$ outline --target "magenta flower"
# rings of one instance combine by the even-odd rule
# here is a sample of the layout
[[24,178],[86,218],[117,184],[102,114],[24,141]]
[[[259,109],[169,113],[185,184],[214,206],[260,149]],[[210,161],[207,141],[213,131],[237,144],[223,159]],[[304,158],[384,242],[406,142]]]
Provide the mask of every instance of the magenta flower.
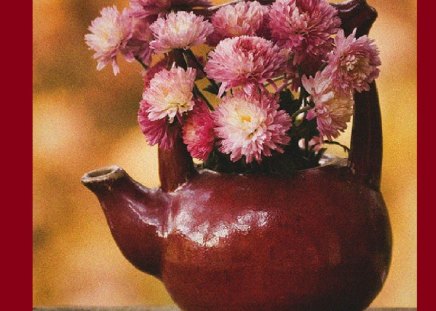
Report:
[[224,97],[217,109],[213,114],[216,125],[215,132],[219,139],[220,151],[230,155],[230,159],[235,162],[245,156],[246,163],[251,163],[254,159],[258,162],[261,162],[263,156],[272,156],[272,150],[282,153],[283,149],[282,146],[289,143],[290,139],[287,133],[291,126],[291,118],[284,110],[278,110],[279,107],[276,100],[268,94],[261,94],[255,93],[248,95],[242,92],[237,92],[233,95],[228,95]]
[[116,6],[103,8],[101,11],[101,16],[93,20],[90,27],[88,28],[91,33],[85,35],[85,40],[90,49],[95,51],[94,57],[97,61],[97,70],[102,70],[107,64],[112,64],[114,74],[116,75],[120,72],[117,60],[117,53],[122,52],[131,36],[131,21],[126,10],[125,10],[120,14]]
[[303,75],[302,82],[304,87],[310,95],[310,99],[316,106],[308,112],[306,117],[309,120],[316,118],[317,126],[320,136],[324,136],[331,140],[338,137],[340,133],[344,131],[353,114],[354,99],[351,93],[335,92],[333,88],[331,79],[326,71],[319,72],[313,77],[308,78]]
[[205,67],[208,77],[222,83],[219,92],[219,97],[227,90],[233,87],[242,86],[248,94],[254,86],[262,84],[269,79],[279,75],[284,71],[288,58],[288,50],[283,50],[276,46],[270,41],[256,36],[242,36],[240,37],[230,38],[222,40],[213,51],[209,55],[209,59]]
[[167,15],[166,18],[158,18],[150,27],[156,40],[151,41],[150,45],[155,51],[164,53],[169,51],[172,49],[188,49],[196,45],[204,43],[209,35],[213,32],[213,27],[209,22],[204,20],[203,16],[197,16],[191,12],[180,11],[176,13],[172,12]]
[[337,10],[325,0],[277,0],[271,5],[269,26],[271,31],[272,38],[282,47],[290,48],[294,54],[293,63],[296,64],[316,62],[323,58],[333,47],[333,42],[332,35],[336,34],[341,22],[337,15]]
[[381,63],[378,50],[373,40],[369,39],[366,35],[355,39],[356,30],[346,38],[342,29],[340,30],[335,38],[335,49],[329,54],[328,65],[325,69],[332,78],[333,86],[336,90],[348,93],[353,90],[360,92],[369,90],[369,84],[373,82],[379,75],[379,67]]
[[142,132],[146,138],[149,145],[157,145],[161,148],[167,150],[171,149],[173,147],[175,140],[180,133],[180,125],[177,123],[169,124],[166,119],[150,120],[148,116],[149,104],[143,99],[140,104],[140,108],[138,114],[138,122]]
[[211,21],[215,30],[210,39],[213,44],[217,44],[222,39],[246,35],[261,35],[265,21],[267,16],[268,8],[255,1],[252,2],[240,2],[234,5],[229,5],[222,7],[212,16]]
[[171,8],[171,0],[130,0],[130,7],[135,16],[139,18],[152,18],[156,16],[161,13],[166,12]]
[[132,61],[136,59],[140,59],[144,64],[149,65],[151,61],[152,51],[150,47],[150,42],[153,38],[153,35],[150,29],[150,24],[146,18],[140,18],[136,16],[134,11],[130,7],[127,11],[131,20],[131,36],[122,50],[122,52],[125,57],[127,61]]
[[185,69],[174,66],[169,70],[164,69],[155,74],[155,76],[151,80],[148,88],[144,91],[143,98],[148,104],[148,118],[153,121],[168,118],[170,123],[172,123],[177,114],[180,116],[184,113],[193,109],[194,103],[192,92],[196,75],[196,70],[192,68]]
[[215,137],[214,132],[214,122],[210,111],[205,103],[201,101],[197,101],[193,110],[189,113],[187,118],[183,125],[183,140],[186,145],[188,150],[192,157],[203,160],[206,160],[213,149]]

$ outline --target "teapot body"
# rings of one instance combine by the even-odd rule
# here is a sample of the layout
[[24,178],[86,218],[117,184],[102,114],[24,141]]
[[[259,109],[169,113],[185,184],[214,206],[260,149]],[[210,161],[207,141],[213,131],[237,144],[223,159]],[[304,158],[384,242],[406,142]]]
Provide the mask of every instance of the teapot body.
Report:
[[298,172],[295,176],[285,178],[266,176],[222,175],[208,171],[202,172],[173,193],[167,219],[161,266],[161,278],[174,301],[184,310],[303,310],[307,311],[324,310],[362,310],[370,304],[380,290],[387,275],[391,256],[391,230],[386,208],[381,193],[357,182],[348,167],[339,163]]

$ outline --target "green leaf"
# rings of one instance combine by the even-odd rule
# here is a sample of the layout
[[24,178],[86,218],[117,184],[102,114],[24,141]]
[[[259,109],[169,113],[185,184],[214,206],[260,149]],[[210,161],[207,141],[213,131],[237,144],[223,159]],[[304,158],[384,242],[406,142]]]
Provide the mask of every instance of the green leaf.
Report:
[[219,89],[219,85],[217,85],[209,84],[208,86],[203,89],[204,90],[212,94],[217,95],[218,95]]

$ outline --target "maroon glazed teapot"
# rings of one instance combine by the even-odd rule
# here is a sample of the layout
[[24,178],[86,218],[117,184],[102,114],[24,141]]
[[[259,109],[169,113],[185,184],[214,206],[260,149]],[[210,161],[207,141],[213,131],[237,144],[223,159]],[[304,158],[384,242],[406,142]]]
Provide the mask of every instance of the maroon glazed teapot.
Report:
[[[331,159],[319,167],[298,171],[295,175],[287,177],[256,175],[221,174],[207,170],[197,171],[181,140],[177,142],[171,151],[159,150],[159,162],[161,189],[148,189],[131,179],[123,169],[113,166],[89,172],[82,179],[82,183],[96,194],[102,206],[113,236],[125,257],[137,268],[160,279],[174,300],[183,310],[226,311],[260,310],[317,311],[359,311],[365,309],[380,291],[388,273],[391,257],[391,230],[387,211],[379,189],[382,155],[382,137],[380,112],[376,87],[373,82],[370,91],[355,95],[355,110],[349,159]],[[357,26],[359,35],[367,34],[376,17],[376,12],[363,1],[356,0],[337,5],[344,29],[348,34]]]

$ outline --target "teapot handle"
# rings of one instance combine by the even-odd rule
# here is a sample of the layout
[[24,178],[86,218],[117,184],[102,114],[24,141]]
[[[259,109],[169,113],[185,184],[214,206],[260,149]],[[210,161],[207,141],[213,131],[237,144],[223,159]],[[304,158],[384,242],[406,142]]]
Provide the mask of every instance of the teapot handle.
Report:
[[[382,128],[380,107],[376,84],[372,83],[369,91],[355,94],[354,98],[355,104],[348,165],[357,178],[370,187],[378,191],[380,187],[382,160]],[[376,10],[368,5],[366,0],[352,0],[333,5],[338,9],[344,31],[346,35],[350,34],[357,27],[356,37],[367,35],[377,16]]]

